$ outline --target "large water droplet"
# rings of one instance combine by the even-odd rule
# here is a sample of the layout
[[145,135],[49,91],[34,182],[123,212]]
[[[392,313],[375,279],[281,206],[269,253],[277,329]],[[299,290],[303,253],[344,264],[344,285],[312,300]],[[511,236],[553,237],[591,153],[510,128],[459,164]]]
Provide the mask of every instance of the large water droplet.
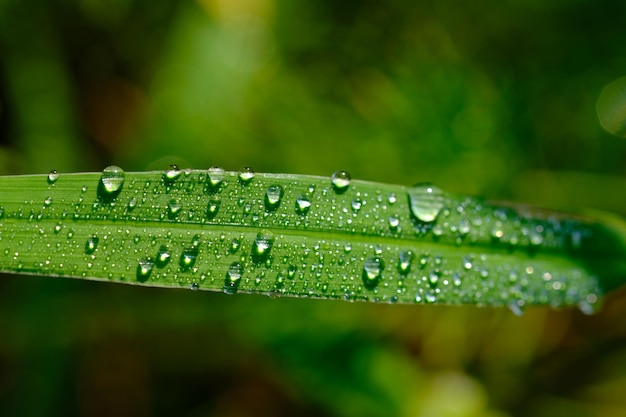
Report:
[[295,206],[295,210],[297,214],[302,215],[306,215],[310,209],[311,205],[311,201],[307,195],[299,195],[296,200]]
[[94,235],[87,239],[85,246],[85,252],[86,254],[90,254],[94,253],[97,248],[99,240],[99,238],[98,237]]
[[276,210],[279,206],[284,193],[283,187],[280,185],[272,185],[267,188],[265,198],[265,206],[267,211],[272,211]]
[[274,240],[274,236],[271,232],[267,231],[263,231],[258,233],[253,243],[252,248],[251,254],[252,260],[256,263],[261,263],[267,260],[273,244]]
[[444,202],[443,193],[441,189],[431,184],[418,184],[408,189],[408,194],[411,212],[415,218],[422,222],[427,223],[434,222],[444,206]]
[[413,252],[409,250],[400,251],[398,265],[398,270],[402,275],[406,275],[409,273],[414,256]]
[[245,185],[251,182],[255,175],[254,170],[250,167],[244,167],[239,173],[238,177],[240,182]]
[[194,265],[196,261],[198,255],[199,249],[197,244],[184,248],[179,261],[180,269],[184,272],[190,270]]
[[59,176],[57,170],[51,170],[48,175],[47,180],[48,184],[53,184],[58,180]]
[[154,266],[154,262],[149,258],[146,258],[139,261],[136,274],[137,276],[137,281],[143,283],[149,279],[152,272]]
[[173,164],[168,167],[163,173],[163,180],[167,186],[171,185],[179,178],[182,173],[182,171],[177,165]]
[[384,268],[384,264],[381,258],[377,257],[370,257],[365,260],[363,270],[362,277],[364,285],[367,289],[371,289],[375,288],[378,284],[381,278],[382,272]]
[[221,204],[221,200],[217,199],[212,199],[208,202],[207,206],[207,210],[206,212],[208,221],[209,220],[211,220],[215,218],[219,210]]
[[119,166],[109,166],[103,170],[98,189],[100,197],[107,199],[113,198],[120,193],[124,183],[125,177],[125,172]]
[[216,192],[224,179],[225,173],[223,169],[219,167],[210,167],[207,173],[208,179],[207,186],[207,190],[212,193]]
[[351,182],[351,178],[350,174],[346,171],[335,171],[331,177],[331,182],[332,186],[336,193],[340,194],[346,191],[349,187]]
[[168,217],[169,219],[173,219],[177,217],[180,212],[182,208],[182,204],[176,200],[174,199],[173,199],[168,202],[167,211],[168,209]]
[[169,262],[171,258],[171,254],[167,246],[165,245],[161,245],[157,253],[156,260],[156,266],[160,268],[162,268],[166,266]]
[[236,293],[238,289],[241,279],[243,271],[243,268],[241,264],[237,262],[233,262],[229,267],[226,273],[223,290],[227,294],[232,295]]

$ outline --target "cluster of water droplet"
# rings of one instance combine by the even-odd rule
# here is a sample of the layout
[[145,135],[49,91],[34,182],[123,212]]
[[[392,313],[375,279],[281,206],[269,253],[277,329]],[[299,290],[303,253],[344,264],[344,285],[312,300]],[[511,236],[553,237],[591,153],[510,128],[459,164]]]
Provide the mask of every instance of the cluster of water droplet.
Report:
[[[407,188],[352,181],[347,171],[336,171],[329,179],[265,174],[257,175],[248,167],[236,173],[214,167],[207,170],[183,170],[173,165],[162,173],[127,173],[113,165],[97,176],[60,175],[54,170],[28,195],[41,197],[15,203],[10,212],[0,206],[0,242],[4,247],[4,260],[14,271],[90,277],[167,286],[174,284],[191,288],[221,289],[230,295],[239,291],[384,302],[508,304],[516,313],[534,303],[558,305],[580,302],[585,310],[594,305],[599,291],[594,279],[574,264],[556,266],[549,259],[536,254],[581,250],[592,230],[574,220],[564,220],[556,216],[531,217],[507,207],[490,205],[479,199],[449,195],[430,183]],[[27,256],[29,247],[49,247],[47,259]],[[32,227],[32,236],[10,226],[24,221]],[[520,266],[519,253],[527,260]]]

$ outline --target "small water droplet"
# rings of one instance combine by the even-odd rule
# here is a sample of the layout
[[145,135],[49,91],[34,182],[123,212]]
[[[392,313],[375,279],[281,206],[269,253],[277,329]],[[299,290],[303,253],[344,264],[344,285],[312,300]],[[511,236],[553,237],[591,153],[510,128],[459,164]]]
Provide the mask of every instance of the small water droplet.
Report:
[[146,258],[139,261],[136,274],[138,282],[144,283],[149,279],[152,272],[154,266],[154,262],[150,258]]
[[414,256],[413,252],[409,250],[401,251],[399,255],[398,268],[399,273],[403,275],[407,275],[409,273]]
[[169,219],[173,219],[177,217],[180,212],[182,208],[182,204],[177,201],[177,200],[173,199],[168,202],[167,211],[168,209],[168,217]]
[[253,243],[252,248],[251,254],[252,260],[256,263],[261,263],[267,260],[269,254],[273,245],[274,240],[274,236],[271,232],[267,231],[263,231],[258,233]]
[[172,185],[180,176],[182,174],[182,170],[176,165],[172,163],[163,173],[163,179],[164,183],[168,186]]
[[250,167],[244,167],[244,168],[240,170],[238,177],[240,182],[245,185],[251,182],[255,175],[255,174],[254,170]]
[[179,260],[179,263],[181,271],[185,272],[193,268],[197,258],[199,250],[198,245],[193,245],[183,249],[183,251]]
[[137,205],[137,199],[134,197],[132,197],[129,201],[127,206],[129,211],[132,211]]
[[46,206],[46,207],[51,205],[53,201],[52,197],[47,197],[44,201],[44,206]]
[[357,198],[355,199],[353,199],[351,203],[351,207],[353,211],[353,212],[358,213],[360,210],[363,204],[361,199]]
[[382,272],[384,268],[384,264],[381,258],[377,257],[370,257],[365,260],[363,270],[362,277],[364,285],[367,289],[371,289],[375,288],[378,284],[381,278]]
[[443,190],[431,184],[423,183],[413,186],[408,190],[408,194],[411,212],[416,219],[425,223],[431,223],[435,221],[444,206]]
[[265,206],[267,211],[272,211],[276,210],[279,206],[284,193],[284,188],[280,185],[272,185],[267,188],[265,196]]
[[210,199],[207,205],[207,209],[206,213],[208,220],[211,220],[215,218],[219,210],[221,204],[221,200],[217,199]]
[[107,167],[103,170],[98,189],[101,198],[108,199],[115,197],[121,192],[125,179],[125,173],[121,167],[111,165]]
[[332,186],[336,193],[340,194],[345,192],[349,187],[351,182],[351,178],[350,174],[346,171],[335,171],[331,177],[331,182]]
[[231,243],[229,249],[230,253],[235,254],[239,249],[241,245],[241,243],[240,239],[236,238],[231,239]]
[[57,170],[51,170],[48,175],[47,180],[48,184],[53,184],[58,180],[59,176]]
[[158,268],[162,268],[166,266],[169,262],[171,258],[171,254],[167,246],[165,245],[161,245],[157,253],[156,260],[156,265]]
[[241,264],[237,262],[233,262],[229,267],[226,273],[223,289],[224,293],[231,295],[236,294],[240,283],[243,272],[243,268]]
[[86,242],[85,247],[85,252],[86,254],[90,254],[94,253],[97,248],[99,240],[99,238],[98,237],[94,235],[89,238]]
[[62,229],[62,225],[61,223],[57,223],[54,228],[54,233],[56,234],[60,233]]
[[520,300],[513,301],[508,304],[509,309],[512,311],[515,316],[520,317],[524,314],[526,309],[525,302],[525,301],[520,299]]
[[287,272],[287,275],[289,279],[293,279],[294,278],[297,271],[297,266],[295,265],[289,265]]
[[295,205],[295,209],[297,214],[302,215],[306,215],[309,211],[311,206],[311,202],[308,196],[302,194],[297,197]]

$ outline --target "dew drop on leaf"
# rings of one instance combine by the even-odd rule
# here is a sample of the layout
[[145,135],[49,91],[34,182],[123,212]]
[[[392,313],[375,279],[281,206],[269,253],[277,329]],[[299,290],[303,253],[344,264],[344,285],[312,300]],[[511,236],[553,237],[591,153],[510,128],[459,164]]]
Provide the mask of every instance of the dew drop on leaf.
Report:
[[99,242],[99,238],[96,236],[92,236],[86,241],[85,248],[85,252],[86,254],[90,254],[94,253],[97,248]]
[[252,248],[251,254],[252,260],[256,263],[261,263],[267,260],[268,257],[274,242],[274,236],[271,232],[267,231],[263,231],[258,233],[253,243]]
[[182,173],[182,171],[177,165],[173,164],[168,167],[163,173],[163,181],[164,181],[166,185],[170,185],[174,183],[180,176]]
[[160,268],[162,268],[166,266],[169,262],[171,258],[171,254],[167,246],[165,245],[161,245],[157,253],[156,260],[156,266]]
[[138,282],[144,283],[149,279],[152,272],[154,266],[154,262],[148,258],[146,258],[139,261],[136,274]]
[[241,280],[243,269],[241,264],[237,262],[233,262],[229,267],[226,273],[223,289],[224,293],[231,295],[235,294],[237,291]]
[[223,169],[219,167],[210,167],[207,173],[208,177],[208,181],[207,185],[209,192],[216,192],[224,179],[225,173]]
[[121,190],[123,186],[125,178],[125,173],[121,167],[115,166],[108,166],[103,170],[99,186],[99,189],[101,197],[108,198],[115,197]]
[[180,258],[179,263],[181,271],[185,272],[191,269],[194,265],[196,261],[198,255],[199,249],[197,245],[194,245],[184,248]]
[[414,256],[413,252],[409,250],[405,250],[400,252],[399,256],[398,265],[398,270],[400,274],[405,275],[409,273]]
[[375,288],[378,284],[381,278],[382,272],[384,268],[384,264],[382,260],[378,257],[370,257],[365,260],[362,275],[364,285],[367,289],[371,289]]
[[48,175],[47,178],[48,185],[49,184],[53,184],[58,180],[59,176],[57,170],[51,170]]
[[250,167],[244,167],[244,168],[240,170],[238,177],[240,182],[245,185],[251,182],[255,175],[255,174],[254,170]]
[[426,183],[422,183],[409,188],[408,192],[411,214],[418,220],[425,223],[430,223],[434,222],[444,206],[444,202],[443,193],[441,189],[431,184]]
[[310,209],[311,205],[311,202],[308,196],[302,194],[297,197],[295,204],[295,210],[297,214],[302,215],[306,215]]
[[346,191],[349,187],[351,182],[351,178],[350,174],[346,171],[335,171],[331,177],[331,182],[332,186],[336,193],[340,194]]
[[222,202],[218,199],[210,199],[207,205],[207,209],[206,213],[208,220],[211,220],[215,218],[218,213],[221,203]]
[[265,196],[265,206],[267,211],[272,211],[276,210],[279,206],[284,193],[284,188],[280,185],[272,185],[267,188]]
[[182,204],[178,201],[174,199],[173,199],[168,202],[167,211],[168,209],[168,217],[169,219],[173,219],[177,217],[180,212],[182,208]]

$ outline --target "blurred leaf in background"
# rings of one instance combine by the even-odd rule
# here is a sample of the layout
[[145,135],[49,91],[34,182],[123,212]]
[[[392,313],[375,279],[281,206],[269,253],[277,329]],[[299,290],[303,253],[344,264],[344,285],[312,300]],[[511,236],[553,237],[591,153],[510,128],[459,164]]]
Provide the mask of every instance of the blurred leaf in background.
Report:
[[[612,114],[599,99],[604,87],[626,75],[626,4],[618,2],[568,1],[451,2],[410,1],[200,0],[195,1],[99,0],[28,2],[0,0],[0,173],[8,174],[101,169],[114,163],[128,170],[161,169],[172,163],[200,168],[215,165],[234,170],[249,164],[259,171],[325,174],[345,168],[356,178],[406,184],[429,180],[448,190],[559,208],[590,207],[625,215],[626,141],[603,130],[597,118]],[[626,408],[626,298],[623,291],[609,297],[602,313],[587,318],[579,312],[531,309],[520,319],[505,311],[492,309],[370,305],[325,301],[285,300],[124,287],[97,283],[4,276],[0,283],[0,414],[16,416],[65,415],[328,416],[621,416]]]

